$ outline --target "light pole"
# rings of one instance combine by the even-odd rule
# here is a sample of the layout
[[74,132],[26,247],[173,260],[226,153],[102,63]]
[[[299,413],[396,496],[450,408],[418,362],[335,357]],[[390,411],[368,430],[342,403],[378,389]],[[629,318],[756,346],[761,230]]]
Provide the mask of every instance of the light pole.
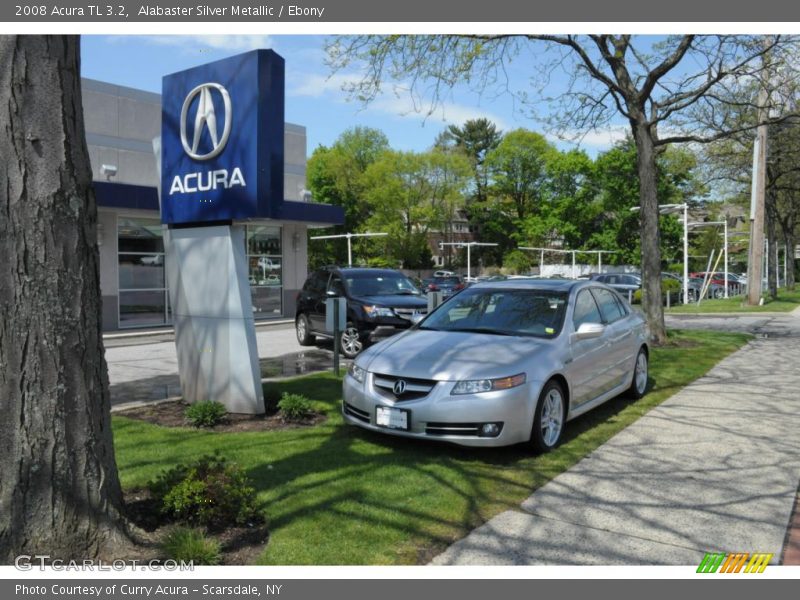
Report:
[[[541,254],[541,262],[543,262],[544,256],[545,251],[572,255],[572,268],[573,280],[575,277],[575,250],[567,250],[550,248],[534,247],[518,247],[517,249],[521,250],[530,251],[539,251]],[[543,275],[540,263],[540,276],[544,277]]]
[[485,243],[472,241],[474,242],[440,242],[439,244],[440,248],[444,246],[454,246],[460,248],[467,248],[467,281],[471,281],[471,246],[498,246],[498,243]]
[[607,254],[618,253],[617,251],[595,250],[582,250],[578,253],[587,254],[597,254],[598,262],[598,273],[602,273],[602,255]]
[[728,298],[729,273],[728,250],[729,245],[728,242],[728,229],[727,220],[720,221],[697,222],[687,225],[691,228],[706,226],[713,226],[724,225],[724,245],[723,249],[724,253],[724,280],[725,286],[724,293],[724,297]]
[[[682,211],[683,215],[683,303],[688,304],[688,203],[670,204],[659,205],[659,214],[671,214],[677,212]],[[638,212],[641,207],[632,207],[630,212]]]
[[351,238],[356,237],[379,237],[388,236],[388,233],[384,232],[380,232],[378,233],[350,233],[333,235],[319,236],[313,236],[308,239],[312,240],[327,239],[338,239],[345,238],[347,239],[348,257],[348,267],[352,267],[352,259]]

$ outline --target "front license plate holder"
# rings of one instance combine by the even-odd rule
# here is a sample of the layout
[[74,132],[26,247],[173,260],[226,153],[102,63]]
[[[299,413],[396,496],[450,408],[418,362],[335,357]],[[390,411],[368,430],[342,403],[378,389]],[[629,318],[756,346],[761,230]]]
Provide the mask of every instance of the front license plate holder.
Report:
[[378,406],[376,409],[376,425],[384,428],[397,430],[408,431],[410,424],[410,412],[409,410],[383,406]]

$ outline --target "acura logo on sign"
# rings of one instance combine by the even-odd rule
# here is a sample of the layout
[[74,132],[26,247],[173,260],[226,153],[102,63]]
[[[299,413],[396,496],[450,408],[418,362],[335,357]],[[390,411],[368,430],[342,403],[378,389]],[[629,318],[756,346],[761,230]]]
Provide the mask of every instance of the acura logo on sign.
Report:
[[[186,153],[195,160],[209,160],[219,155],[223,150],[230,136],[232,123],[232,115],[230,95],[223,85],[215,83],[205,83],[199,85],[189,92],[184,101],[181,112],[180,128],[181,142]],[[224,109],[224,123],[221,136],[219,135],[217,117],[213,100],[213,93],[219,94],[222,98]],[[199,95],[194,121],[191,144],[187,134],[187,123],[189,110],[194,100]],[[203,154],[198,152],[200,142],[206,128],[213,147],[210,152]]]
[[398,380],[394,383],[393,390],[395,396],[400,396],[405,392],[407,383],[403,380]]

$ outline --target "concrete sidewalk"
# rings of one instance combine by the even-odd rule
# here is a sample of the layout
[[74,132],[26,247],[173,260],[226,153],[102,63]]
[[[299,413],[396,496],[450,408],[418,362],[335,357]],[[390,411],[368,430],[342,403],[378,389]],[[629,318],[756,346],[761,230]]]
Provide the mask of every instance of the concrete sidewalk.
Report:
[[800,476],[800,315],[738,320],[734,329],[754,331],[763,335],[717,365],[712,371],[657,407],[566,472],[536,491],[518,509],[501,513],[435,558],[432,564],[485,565],[556,564],[653,564],[698,565],[705,552],[773,552],[773,565],[780,559]]

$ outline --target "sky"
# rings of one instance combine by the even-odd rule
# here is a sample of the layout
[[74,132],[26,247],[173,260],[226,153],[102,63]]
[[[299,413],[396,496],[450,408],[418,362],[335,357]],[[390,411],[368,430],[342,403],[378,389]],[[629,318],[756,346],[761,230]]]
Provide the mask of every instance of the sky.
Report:
[[[245,36],[229,35],[136,35],[130,36],[84,35],[82,39],[82,76],[111,83],[161,93],[161,76],[257,48],[271,48],[286,59],[286,121],[307,127],[308,155],[319,145],[330,146],[345,129],[356,126],[366,126],[380,129],[386,134],[392,147],[399,150],[423,151],[431,147],[437,134],[449,124],[461,125],[465,120],[483,117],[490,119],[503,131],[522,127],[542,131],[541,127],[524,112],[524,107],[508,93],[477,93],[463,87],[456,88],[434,114],[427,116],[427,105],[416,107],[407,94],[390,90],[367,106],[350,100],[341,87],[344,82],[359,75],[357,71],[333,74],[325,63],[324,36],[278,35]],[[624,126],[601,132],[591,133],[583,139],[582,146],[591,155],[608,148],[625,134]],[[525,90],[530,77],[524,59],[510,66],[509,77],[513,86]],[[571,148],[575,145],[554,140],[560,148]]]

